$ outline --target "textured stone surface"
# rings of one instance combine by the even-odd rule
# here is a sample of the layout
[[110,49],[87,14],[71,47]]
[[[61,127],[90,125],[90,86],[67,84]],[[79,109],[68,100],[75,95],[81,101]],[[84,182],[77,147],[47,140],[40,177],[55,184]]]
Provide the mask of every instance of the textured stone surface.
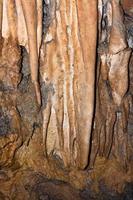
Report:
[[1,51],[2,53],[0,59],[0,112],[0,167],[10,166],[12,164],[16,150],[17,149],[21,146],[22,141],[20,123],[21,125],[19,113],[16,108],[16,96],[17,86],[20,81],[21,76],[20,76],[19,72],[20,68],[20,50],[18,46],[14,44],[7,40],[5,40],[2,47],[1,46]]
[[[49,93],[48,102],[45,110],[44,111],[44,129],[43,134],[46,153],[50,154],[52,152],[61,158],[66,166],[73,166],[81,168],[85,168],[88,162],[89,144],[93,114],[94,100],[94,83],[95,59],[97,31],[96,29],[97,23],[96,0],[88,3],[84,2],[74,1],[72,2],[60,2],[55,11],[55,17],[45,37],[45,44],[44,42],[45,53],[44,62],[42,68],[42,77],[48,88],[48,85],[53,85],[54,93]],[[92,34],[94,38],[90,38]],[[87,39],[88,43],[85,43]],[[77,36],[80,35],[80,38]]]
[[[75,199],[80,200],[98,200],[96,199],[103,200],[108,200],[106,199],[113,200],[123,200],[125,199],[132,200],[133,190],[133,184],[129,183],[126,184],[123,190],[123,193],[119,193],[112,189],[108,189],[103,181],[101,181],[99,187],[99,191],[95,192],[89,187],[90,188],[85,188],[82,190],[77,190],[67,183],[62,181],[50,179],[48,179],[41,173],[34,172],[31,170],[23,170],[25,171],[20,171],[14,174],[13,177],[13,181],[11,181],[11,173],[3,172],[0,171],[0,198],[2,200],[6,199],[11,200],[13,199],[18,200],[30,200],[31,198],[34,200],[71,200]],[[2,176],[3,178],[2,180],[1,178]]]
[[[19,22],[19,36],[24,39],[22,44],[26,47],[19,46],[20,42],[14,41],[8,35],[8,39],[0,38],[0,199],[36,199],[34,200],[43,199],[78,199],[132,199],[133,164],[133,57],[132,53],[133,41],[133,22],[132,1],[118,0],[98,0],[98,14],[97,9],[96,1],[67,1],[43,0],[43,10],[44,14],[43,25],[44,33],[39,62],[40,70],[40,85],[42,96],[42,106],[39,111],[36,102],[35,92],[31,81],[29,59],[29,55],[27,51],[27,38],[25,38],[25,24]],[[83,168],[87,166],[86,170],[79,170]],[[22,19],[22,12],[19,19]]]

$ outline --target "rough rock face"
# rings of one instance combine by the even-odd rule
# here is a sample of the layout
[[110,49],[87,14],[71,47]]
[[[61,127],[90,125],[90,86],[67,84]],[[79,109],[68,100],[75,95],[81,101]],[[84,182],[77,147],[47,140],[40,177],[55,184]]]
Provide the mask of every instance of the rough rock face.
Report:
[[1,48],[0,67],[0,165],[1,167],[11,165],[13,159],[16,151],[21,145],[22,141],[21,131],[20,124],[20,117],[16,107],[16,98],[17,86],[19,82],[21,77],[19,72],[20,68],[20,50],[18,46],[14,45],[9,41],[5,40],[0,48]]
[[[99,58],[97,78],[97,83],[98,87],[96,97],[96,104],[95,127],[93,131],[93,135],[92,156],[95,160],[96,155],[105,156],[106,158],[113,157],[120,161],[122,165],[126,167],[131,160],[132,150],[129,146],[130,141],[129,137],[131,137],[129,133],[128,124],[128,120],[127,120],[132,108],[132,96],[129,88],[132,83],[132,69],[131,64],[129,70],[129,62],[131,62],[131,55],[132,49],[128,47],[129,39],[126,35],[129,29],[129,24],[127,23],[124,27],[124,22],[127,18],[119,2],[114,0],[111,3],[107,1],[104,6],[103,15],[100,19],[100,23],[105,25],[105,19],[106,21],[106,26],[101,33],[99,43]],[[130,21],[130,30],[132,25]]]
[[[43,21],[39,21],[43,27],[42,43],[39,56],[40,86],[42,105],[39,111],[36,101],[36,95],[31,79],[32,74],[30,56],[32,52],[28,52],[28,43],[24,17],[20,5],[20,1],[15,1],[18,10],[14,13],[14,7],[10,7],[10,16],[7,15],[5,7],[8,7],[7,0],[4,0],[4,8],[3,16],[6,16],[5,20],[9,19],[11,30],[7,29],[7,23],[2,22],[2,16],[0,12],[0,199],[57,199],[127,199],[132,199],[133,163],[133,55],[132,51],[133,45],[133,4],[132,0],[94,0],[90,1],[82,0],[67,1],[43,0],[43,8],[39,7],[43,12]],[[10,17],[16,15],[17,22],[18,26],[16,26]],[[2,1],[0,1],[0,11],[2,10]],[[5,37],[4,30],[8,32]],[[23,17],[22,24],[19,22]],[[18,29],[13,29],[14,25]],[[18,40],[13,38],[18,36]]]

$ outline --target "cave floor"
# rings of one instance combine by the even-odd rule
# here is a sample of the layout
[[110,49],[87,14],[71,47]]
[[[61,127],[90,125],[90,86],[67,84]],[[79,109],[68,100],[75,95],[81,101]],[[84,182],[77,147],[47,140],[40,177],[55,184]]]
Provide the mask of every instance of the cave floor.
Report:
[[90,189],[91,181],[86,187],[82,189],[77,189],[70,185],[70,184],[63,181],[51,179],[46,178],[43,174],[32,170],[32,169],[22,169],[11,171],[12,170],[3,169],[5,170],[0,170],[0,200],[31,200],[29,199],[36,200],[89,200],[132,200],[133,198],[133,183],[128,183],[126,184],[122,193],[119,193],[112,190],[109,190],[102,181],[100,182],[99,186],[98,191]]

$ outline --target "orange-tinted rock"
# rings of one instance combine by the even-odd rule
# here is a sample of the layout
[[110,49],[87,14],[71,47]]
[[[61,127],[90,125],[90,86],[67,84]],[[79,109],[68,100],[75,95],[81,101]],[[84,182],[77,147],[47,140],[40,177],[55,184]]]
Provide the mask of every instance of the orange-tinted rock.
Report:
[[10,166],[12,164],[16,150],[17,149],[20,147],[22,141],[20,125],[20,118],[18,113],[15,107],[14,102],[15,99],[11,98],[11,96],[9,95],[4,95],[1,91],[0,96],[0,166],[2,167],[6,166]]
[[[55,11],[55,16],[56,20],[54,20],[46,36],[46,56],[44,60],[43,73],[43,79],[47,85],[51,84],[53,86],[54,94],[49,94],[48,99],[47,107],[44,111],[44,142],[52,153],[52,150],[62,158],[66,166],[73,166],[81,168],[85,168],[88,162],[89,146],[93,114],[94,102],[95,57],[96,50],[97,30],[97,1],[88,2],[84,1],[73,2],[61,1],[59,5],[59,9]],[[52,39],[47,42],[48,37]]]
[[4,41],[2,49],[2,53],[0,59],[0,165],[3,166],[7,166],[12,164],[16,150],[21,145],[22,139],[20,132],[20,119],[19,114],[16,108],[16,91],[18,84],[20,81],[20,73],[19,75],[20,67],[20,50],[16,45],[11,42],[7,41]]
[[[128,1],[123,4],[127,13],[123,12],[120,1],[118,0],[99,0],[99,12],[97,16],[97,6],[96,1],[78,0],[71,1],[65,0],[63,1],[43,1],[45,6],[44,33],[44,39],[39,62],[40,62],[42,79],[41,83],[42,99],[42,109],[38,112],[35,101],[35,96],[30,77],[29,64],[29,60],[26,49],[18,47],[13,41],[5,40],[1,40],[0,64],[0,164],[3,168],[0,171],[0,198],[23,199],[41,199],[58,197],[66,199],[79,198],[79,192],[75,191],[65,183],[58,183],[55,179],[59,179],[70,184],[79,189],[83,189],[86,185],[85,199],[91,198],[90,192],[89,188],[93,188],[104,190],[107,194],[105,199],[111,199],[106,186],[120,192],[124,191],[125,183],[133,181],[132,170],[133,141],[132,139],[133,125],[132,121],[133,115],[133,84],[132,77],[133,55],[130,61],[132,42],[127,44],[129,31],[132,40],[132,21],[130,5],[126,4]],[[18,36],[25,39],[23,23],[19,22],[19,26],[22,31]],[[50,182],[46,180],[44,176],[54,179]],[[89,164],[87,170],[78,170],[83,168]],[[96,47],[96,41],[97,31],[99,38]],[[99,194],[92,199],[97,199],[102,196]],[[19,19],[22,19],[22,12]],[[96,25],[99,18],[98,27]],[[22,76],[19,75],[21,70]]]
[[124,9],[127,13],[129,12],[133,12],[133,1],[131,0],[121,0],[121,3]]

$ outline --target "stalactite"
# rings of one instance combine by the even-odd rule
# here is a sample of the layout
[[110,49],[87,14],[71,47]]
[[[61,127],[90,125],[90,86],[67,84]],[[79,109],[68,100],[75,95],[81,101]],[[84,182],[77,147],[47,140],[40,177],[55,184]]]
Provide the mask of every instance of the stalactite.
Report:
[[[60,149],[61,156],[66,166],[74,165],[81,168],[85,168],[87,166],[88,160],[90,137],[92,124],[93,113],[94,99],[94,88],[95,66],[96,41],[97,35],[97,19],[97,3],[93,1],[93,2],[88,4],[88,7],[84,7],[85,3],[78,2],[77,5],[75,0],[72,4],[69,2],[60,2],[60,10],[56,10],[55,16],[56,20],[51,24],[53,25],[47,35],[51,35],[52,38],[50,44],[46,44],[46,53],[47,57],[43,68],[49,70],[44,73],[46,75],[48,80],[52,82],[55,92],[51,102],[52,104],[50,109],[44,111],[44,118],[46,115],[50,116],[46,112],[51,112],[51,118],[56,115],[59,142],[57,142],[59,145],[58,149]],[[86,21],[86,23],[83,23],[88,14],[88,10],[90,11],[91,21]],[[56,25],[56,33],[54,34],[53,30]],[[55,52],[53,50],[54,45],[56,45]],[[90,37],[93,33],[93,39]],[[58,40],[54,42],[55,38]],[[49,127],[48,129],[48,133],[49,135]],[[85,42],[87,39],[88,43]],[[48,57],[50,55],[50,60]],[[51,111],[53,110],[55,114]],[[80,29],[78,26],[79,23]],[[53,55],[50,54],[53,52]],[[80,56],[80,60],[78,59]]]

